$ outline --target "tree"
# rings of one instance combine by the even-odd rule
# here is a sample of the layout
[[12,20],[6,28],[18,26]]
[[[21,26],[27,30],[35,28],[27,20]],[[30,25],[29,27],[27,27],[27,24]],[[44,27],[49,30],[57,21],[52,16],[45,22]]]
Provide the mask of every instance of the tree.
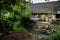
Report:
[[30,19],[31,14],[30,13],[29,6],[28,8],[29,1],[23,0],[0,0],[0,25],[1,23],[0,29],[1,31],[0,32],[7,32],[11,31],[16,30],[18,31],[20,26],[21,26],[21,19],[24,17],[29,17]]

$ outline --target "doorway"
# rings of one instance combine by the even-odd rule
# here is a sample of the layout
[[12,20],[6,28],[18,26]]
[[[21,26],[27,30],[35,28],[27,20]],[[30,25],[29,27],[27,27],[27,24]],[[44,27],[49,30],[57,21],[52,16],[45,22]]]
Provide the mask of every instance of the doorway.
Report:
[[56,14],[56,18],[60,18],[60,14]]

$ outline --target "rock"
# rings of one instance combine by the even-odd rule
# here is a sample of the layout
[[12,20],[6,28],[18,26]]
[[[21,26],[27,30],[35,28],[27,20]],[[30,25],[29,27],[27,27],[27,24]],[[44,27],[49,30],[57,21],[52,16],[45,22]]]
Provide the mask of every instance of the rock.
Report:
[[57,31],[50,26],[45,26],[47,27],[41,27],[41,28],[40,32],[44,34],[51,34],[56,32]]
[[45,28],[49,28],[48,24]]
[[47,30],[47,34],[51,34],[51,31]]

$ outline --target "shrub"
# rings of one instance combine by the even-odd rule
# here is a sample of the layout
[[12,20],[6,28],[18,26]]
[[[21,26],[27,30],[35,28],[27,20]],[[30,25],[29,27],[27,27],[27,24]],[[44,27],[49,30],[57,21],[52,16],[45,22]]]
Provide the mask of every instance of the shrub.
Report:
[[53,33],[55,34],[51,34],[49,38],[49,40],[60,40],[60,33]]
[[32,29],[31,20],[29,17],[22,17],[21,19],[21,23],[22,27],[23,27],[29,30],[30,29]]
[[[30,21],[28,19],[24,19],[26,20],[23,19],[24,18],[26,18],[26,16],[30,16],[30,14],[29,10],[30,12],[27,1],[25,0],[21,1],[23,0],[12,0],[14,1],[10,0],[9,1],[7,0],[0,0],[0,5],[1,3],[0,8],[0,25],[1,23],[0,28],[0,32],[6,33],[14,30],[15,31],[19,31],[20,28],[18,28],[23,26],[20,26],[21,24],[20,25],[21,19],[20,21],[21,17],[22,19],[23,20],[25,21],[22,22],[26,21],[25,20]],[[25,16],[23,17],[21,16]],[[28,24],[27,23],[27,25],[28,25]]]

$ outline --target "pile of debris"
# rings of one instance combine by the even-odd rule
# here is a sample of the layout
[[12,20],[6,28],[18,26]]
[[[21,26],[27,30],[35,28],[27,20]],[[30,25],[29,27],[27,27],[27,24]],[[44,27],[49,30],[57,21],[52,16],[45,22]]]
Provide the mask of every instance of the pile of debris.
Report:
[[41,26],[40,31],[41,33],[49,35],[53,33],[54,33],[58,32],[50,26],[46,25],[48,26],[42,27]]

